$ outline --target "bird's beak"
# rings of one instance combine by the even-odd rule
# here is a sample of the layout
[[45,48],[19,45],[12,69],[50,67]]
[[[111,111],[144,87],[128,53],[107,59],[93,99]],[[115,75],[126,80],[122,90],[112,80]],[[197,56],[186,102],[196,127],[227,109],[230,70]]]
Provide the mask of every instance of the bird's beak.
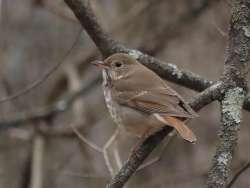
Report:
[[99,68],[104,69],[109,67],[103,63],[105,62],[97,60],[96,61],[92,61],[91,64],[92,64]]

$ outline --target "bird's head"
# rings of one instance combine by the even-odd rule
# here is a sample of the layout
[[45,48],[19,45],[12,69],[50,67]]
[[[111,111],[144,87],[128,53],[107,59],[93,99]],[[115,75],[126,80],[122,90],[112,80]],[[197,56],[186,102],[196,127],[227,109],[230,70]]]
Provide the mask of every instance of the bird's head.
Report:
[[100,68],[104,69],[107,73],[111,80],[117,80],[122,79],[127,77],[133,73],[137,66],[140,66],[140,63],[138,62],[133,58],[127,54],[123,53],[117,53],[110,56],[103,61],[95,61],[91,63],[93,64]]

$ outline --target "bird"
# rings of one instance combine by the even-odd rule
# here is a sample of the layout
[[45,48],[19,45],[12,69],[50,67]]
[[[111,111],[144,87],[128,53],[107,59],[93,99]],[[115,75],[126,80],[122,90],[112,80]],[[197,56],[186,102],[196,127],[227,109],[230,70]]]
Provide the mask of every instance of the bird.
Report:
[[111,55],[102,61],[95,61],[91,63],[102,69],[103,81],[103,86],[105,102],[113,120],[120,126],[122,126],[127,132],[140,138],[146,138],[166,126],[173,127],[183,139],[192,143],[196,141],[197,139],[194,133],[186,124],[187,121],[198,116],[196,113],[178,93],[167,85],[166,81],[162,79],[154,72],[142,64],[140,62],[130,55],[125,53],[116,53]]

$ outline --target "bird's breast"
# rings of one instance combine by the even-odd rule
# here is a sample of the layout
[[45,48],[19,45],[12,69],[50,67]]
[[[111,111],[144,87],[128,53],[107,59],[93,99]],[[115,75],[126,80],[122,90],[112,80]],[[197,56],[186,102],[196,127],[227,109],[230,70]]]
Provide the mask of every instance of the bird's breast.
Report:
[[107,107],[112,118],[119,127],[120,128],[124,129],[128,132],[132,133],[132,134],[137,136],[140,137],[150,128],[152,128],[153,133],[157,129],[162,127],[161,124],[164,125],[161,123],[157,123],[157,125],[152,121],[156,119],[152,115],[152,117],[145,113],[137,110],[117,103],[112,92],[112,84],[109,83],[109,80],[106,72],[104,69],[103,74],[103,84],[104,96],[106,104]]

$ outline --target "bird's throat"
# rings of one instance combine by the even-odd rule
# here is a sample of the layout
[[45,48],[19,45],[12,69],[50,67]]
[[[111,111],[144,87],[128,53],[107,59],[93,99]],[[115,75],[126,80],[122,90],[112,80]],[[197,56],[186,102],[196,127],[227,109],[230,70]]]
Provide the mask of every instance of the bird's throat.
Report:
[[112,81],[111,76],[108,71],[109,70],[103,69],[102,71],[103,79],[103,83],[105,87],[107,87],[111,88],[112,86]]

